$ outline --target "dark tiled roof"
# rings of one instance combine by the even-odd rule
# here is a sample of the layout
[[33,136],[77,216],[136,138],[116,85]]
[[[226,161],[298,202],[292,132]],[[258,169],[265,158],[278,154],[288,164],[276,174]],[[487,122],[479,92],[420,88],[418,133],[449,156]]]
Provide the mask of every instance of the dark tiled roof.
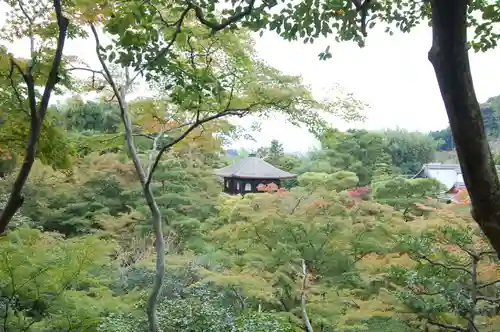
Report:
[[296,177],[296,175],[279,169],[268,163],[256,157],[245,157],[232,165],[219,169],[215,170],[214,173],[219,176],[224,177],[248,178],[251,179],[287,179]]

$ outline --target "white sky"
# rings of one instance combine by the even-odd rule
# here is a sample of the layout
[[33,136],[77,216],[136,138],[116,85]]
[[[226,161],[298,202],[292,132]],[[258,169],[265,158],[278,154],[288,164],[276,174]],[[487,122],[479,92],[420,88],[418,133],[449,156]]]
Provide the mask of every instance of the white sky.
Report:
[[[287,74],[301,75],[316,94],[337,83],[368,104],[369,108],[365,112],[367,119],[363,124],[354,126],[374,130],[399,127],[411,130],[427,131],[441,129],[449,125],[432,67],[427,58],[427,53],[431,43],[431,30],[426,26],[420,26],[409,34],[396,34],[391,37],[379,29],[372,30],[369,34],[366,47],[361,49],[353,43],[335,43],[333,38],[305,45],[301,42],[286,42],[272,32],[266,32],[262,38],[257,39],[256,48],[260,56],[271,65]],[[255,148],[267,144],[273,139],[280,139],[287,151],[306,151],[315,144],[313,137],[304,129],[294,127],[277,118],[263,124],[261,133],[255,135],[257,142],[241,141],[236,143],[235,147]],[[484,102],[488,97],[500,95],[500,48],[486,53],[470,54],[471,64],[476,92],[480,102]],[[69,40],[64,53],[77,56],[97,67],[93,39],[85,41]],[[28,50],[28,43],[19,41],[12,45],[11,52],[25,54]],[[326,46],[331,43],[332,60],[320,61],[317,56]],[[332,125],[344,129],[352,126],[339,121]],[[0,26],[4,7],[0,2]]]

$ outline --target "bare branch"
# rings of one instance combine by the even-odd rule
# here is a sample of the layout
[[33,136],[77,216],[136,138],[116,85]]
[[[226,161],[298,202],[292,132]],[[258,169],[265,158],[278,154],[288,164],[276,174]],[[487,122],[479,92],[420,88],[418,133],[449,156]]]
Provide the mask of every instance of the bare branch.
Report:
[[127,107],[126,102],[124,98],[125,91],[123,88],[119,88],[115,82],[107,65],[101,53],[101,46],[99,37],[97,31],[95,27],[92,23],[89,23],[96,43],[95,50],[97,56],[105,74],[105,78],[109,83],[117,100],[120,109],[121,115],[124,120],[125,131],[127,146],[132,156],[132,160],[136,169],[139,178],[142,185],[145,185],[146,176],[143,169],[137,154],[133,140],[132,133],[132,128],[130,119],[127,112]]
[[90,72],[94,74],[99,74],[105,77],[105,73],[103,71],[91,69],[92,68],[82,67],[76,67],[72,66],[71,68],[66,69],[66,71],[85,71]]
[[491,303],[498,303],[500,302],[500,298],[494,298],[483,296],[477,296],[475,302],[483,301]]
[[13,73],[14,75],[14,69],[17,68],[17,69],[23,77],[24,79],[24,74],[13,58],[11,58],[10,61],[11,62],[10,71],[8,76],[10,81],[11,87],[13,89],[14,93],[15,96],[18,101],[20,109],[24,112],[29,116],[29,114],[25,109],[23,104],[24,104],[18,89],[14,80]]

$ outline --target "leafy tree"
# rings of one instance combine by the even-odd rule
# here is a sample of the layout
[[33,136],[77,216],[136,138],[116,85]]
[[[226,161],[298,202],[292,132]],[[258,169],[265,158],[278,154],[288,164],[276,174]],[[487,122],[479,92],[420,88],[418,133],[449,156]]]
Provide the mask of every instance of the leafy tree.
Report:
[[396,130],[387,130],[384,135],[386,140],[387,150],[391,157],[393,165],[399,168],[404,175],[414,175],[420,170],[423,164],[431,162],[434,160],[436,148],[436,142],[426,135],[418,132],[409,132],[405,130],[398,129]]
[[397,177],[373,183],[373,198],[377,201],[381,203],[393,206],[396,210],[401,210],[406,221],[414,218],[410,215],[417,213],[421,215],[422,211],[428,208],[424,205],[427,203],[433,198],[437,197],[441,192],[442,184],[438,181],[434,179],[409,179]]
[[[9,28],[3,29],[0,35],[1,40],[12,41],[22,37],[27,37],[30,41],[30,59],[16,59],[13,54],[6,55],[5,48],[0,48],[3,55],[0,59],[3,68],[7,60],[10,68],[2,83],[9,82],[2,90],[6,88],[11,90],[9,100],[17,100],[17,109],[23,110],[30,118],[29,133],[24,153],[24,159],[8,200],[0,216],[0,233],[4,232],[11,219],[22,204],[24,199],[21,193],[31,170],[36,157],[36,149],[42,130],[49,106],[50,97],[58,83],[69,84],[68,78],[61,75],[61,66],[63,62],[63,52],[65,41],[68,35],[82,35],[78,28],[68,33],[69,21],[63,14],[60,0],[53,0],[53,10],[48,6],[41,6],[33,4],[27,6],[23,1],[7,1],[11,8],[11,17],[8,22]],[[37,88],[43,86],[43,94],[38,93]]]
[[455,143],[452,136],[451,130],[448,126],[447,128],[437,131],[433,131],[428,134],[432,137],[432,138],[438,142],[437,145],[437,151],[450,151],[454,149],[455,145]]
[[394,264],[387,270],[394,285],[394,293],[415,316],[422,326],[435,327],[439,330],[454,331],[492,331],[497,328],[498,320],[496,316],[498,291],[496,286],[498,282],[497,259],[494,251],[468,215],[451,210],[442,210],[432,218],[409,225],[408,229],[398,234],[399,242],[396,248],[402,255],[407,255],[408,261],[404,265]]
[[[486,103],[480,105],[481,111],[483,118],[485,129],[487,136],[490,141],[497,139],[500,135],[500,121],[499,117],[500,111],[500,107],[499,96],[495,96],[497,97],[492,97],[487,100]],[[439,142],[438,145],[438,151],[449,151],[454,149],[455,145],[449,125],[447,128],[437,131],[430,132],[430,136]]]
[[[176,260],[180,265],[174,269],[170,268],[167,275],[160,300],[159,309],[159,318],[161,326],[164,330],[179,330],[196,332],[207,331],[250,332],[262,332],[271,330],[281,332],[293,332],[292,326],[283,318],[270,313],[253,310],[247,301],[232,289],[226,289],[218,287],[212,283],[204,283],[197,272],[199,267],[197,263],[178,256]],[[117,314],[106,317],[101,327],[101,331],[111,332],[146,331],[144,320],[131,314]],[[135,276],[134,282],[124,285],[124,289],[130,290],[136,287],[147,287],[153,276],[144,269],[134,269],[127,273],[129,278]]]
[[362,130],[350,130],[345,133],[333,129],[324,132],[322,136],[319,137],[322,147],[321,151],[313,156],[313,164],[309,166],[311,171],[330,172],[345,170],[355,172],[359,179],[360,185],[365,185],[371,182],[374,171],[381,160],[389,160],[383,134]]
[[267,148],[259,148],[256,153],[257,157],[258,157],[275,166],[281,168],[281,161],[285,156],[283,145],[277,140],[272,140],[270,146]]
[[91,102],[83,102],[83,100],[76,98],[65,103],[59,109],[64,124],[67,129],[73,131],[95,131],[105,133],[117,133],[119,130],[121,122],[119,111],[115,104],[89,101]]
[[61,236],[22,227],[0,238],[0,256],[2,260],[0,267],[0,297],[3,331],[61,331],[65,330],[84,331],[96,331],[100,323],[101,317],[106,313],[129,309],[125,302],[116,299],[96,273],[109,261],[110,246],[94,237],[83,237],[65,241]]
[[386,234],[391,226],[378,222],[378,216],[386,212],[368,202],[353,203],[348,197],[326,188],[318,187],[311,183],[310,187],[297,187],[288,192],[266,193],[247,195],[243,198],[229,196],[221,206],[220,217],[213,219],[207,230],[207,259],[217,259],[221,267],[205,270],[206,279],[222,286],[239,288],[245,296],[260,304],[263,310],[277,311],[288,315],[295,325],[307,330],[335,331],[350,327],[363,326],[354,312],[364,309],[363,320],[368,315],[376,315],[385,305],[381,303],[369,308],[368,300],[372,295],[368,281],[361,275],[357,264],[372,252],[384,252]]

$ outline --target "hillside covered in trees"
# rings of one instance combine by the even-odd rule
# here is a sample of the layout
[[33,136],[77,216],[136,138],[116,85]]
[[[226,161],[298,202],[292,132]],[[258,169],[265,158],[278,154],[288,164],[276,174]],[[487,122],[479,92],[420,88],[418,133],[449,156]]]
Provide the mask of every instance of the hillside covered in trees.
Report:
[[[458,204],[444,204],[437,198],[446,189],[437,179],[411,178],[424,164],[435,160],[447,137],[397,129],[378,132],[360,130],[338,131],[330,119],[361,120],[364,104],[352,94],[340,93],[333,99],[317,100],[300,78],[280,72],[256,56],[252,34],[267,27],[287,39],[305,38],[307,44],[341,26],[338,39],[364,41],[367,9],[353,2],[326,4],[321,17],[308,1],[294,6],[288,3],[280,14],[269,13],[276,4],[247,2],[242,6],[217,12],[215,2],[155,1],[8,1],[1,1],[7,12],[0,34],[0,331],[7,332],[337,332],[498,331],[500,322],[500,273],[497,253],[471,215],[466,191]],[[320,147],[303,155],[287,154],[278,140],[251,152],[268,163],[298,176],[283,182],[283,187],[262,186],[260,192],[237,195],[223,194],[223,181],[213,173],[248,152],[226,150],[237,139],[249,135],[231,119],[254,116],[264,120],[279,113],[291,124],[304,126],[320,141]],[[67,39],[92,40],[98,65],[94,68],[77,56],[64,53]],[[496,99],[489,100],[490,111],[483,111],[491,138],[500,136],[496,119]],[[12,53],[11,42],[26,39],[25,57]],[[391,2],[375,8],[394,20]],[[485,13],[497,19],[495,8],[482,4]],[[148,97],[138,94],[139,86],[148,88]],[[361,30],[356,29],[358,11],[362,14]],[[319,58],[331,58],[327,48]],[[337,20],[336,26],[326,23],[330,18]]]
[[[321,148],[302,156],[286,154],[278,140],[253,152],[265,161],[300,176],[284,183],[287,190],[235,196],[223,195],[221,181],[213,175],[213,169],[233,162],[246,152],[226,154],[224,144],[238,133],[238,128],[220,122],[221,127],[198,132],[174,146],[159,162],[151,187],[164,220],[164,233],[166,261],[165,280],[158,302],[158,319],[163,331],[302,331],[306,323],[320,331],[441,331],[444,324],[458,328],[467,326],[470,315],[482,331],[494,331],[498,319],[495,302],[475,299],[474,289],[492,298],[496,296],[497,260],[468,214],[460,205],[444,206],[434,199],[441,191],[441,183],[427,179],[409,179],[403,175],[418,171],[422,164],[433,160],[437,143],[425,134],[394,130],[382,132],[325,130],[319,137]],[[147,295],[154,282],[154,230],[149,209],[133,164],[119,130],[121,126],[119,108],[113,103],[72,98],[52,108],[55,131],[67,139],[64,152],[68,161],[57,164],[37,160],[24,190],[25,202],[10,224],[8,234],[0,240],[3,311],[6,331],[146,331]],[[5,174],[0,186],[4,205],[16,174],[14,161],[23,155],[10,154],[2,161]],[[139,135],[136,141],[137,151],[146,163],[151,152],[150,138]],[[134,115],[135,126],[147,126],[149,109],[136,108],[147,112]],[[371,186],[371,192],[361,192],[358,188],[365,185]]]

